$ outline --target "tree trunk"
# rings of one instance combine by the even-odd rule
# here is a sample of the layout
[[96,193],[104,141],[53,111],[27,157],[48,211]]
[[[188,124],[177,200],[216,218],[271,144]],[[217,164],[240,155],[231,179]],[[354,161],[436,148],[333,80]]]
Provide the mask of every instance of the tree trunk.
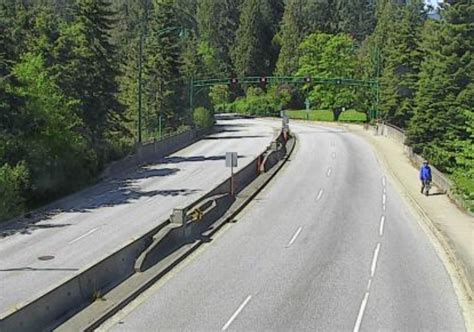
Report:
[[342,108],[334,108],[333,111],[333,119],[334,121],[338,121],[339,119],[339,117],[342,112]]

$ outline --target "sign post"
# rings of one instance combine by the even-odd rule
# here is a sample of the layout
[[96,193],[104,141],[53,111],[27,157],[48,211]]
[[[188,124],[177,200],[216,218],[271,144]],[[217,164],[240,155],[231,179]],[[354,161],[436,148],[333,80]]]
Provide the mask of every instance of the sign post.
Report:
[[305,101],[306,111],[306,120],[309,120],[309,113],[308,113],[310,110],[310,102],[308,98],[307,97]]
[[235,152],[228,152],[226,153],[226,157],[225,164],[226,162],[226,167],[231,168],[230,190],[230,194],[233,198],[235,194],[234,179],[234,175],[233,168],[238,166],[238,154]]

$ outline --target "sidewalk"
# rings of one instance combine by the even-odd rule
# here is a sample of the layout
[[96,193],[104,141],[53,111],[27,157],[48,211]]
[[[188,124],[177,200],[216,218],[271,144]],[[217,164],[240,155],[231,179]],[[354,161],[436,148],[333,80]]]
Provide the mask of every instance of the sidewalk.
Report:
[[462,211],[444,194],[436,194],[442,191],[433,186],[431,195],[427,197],[420,193],[420,185],[418,179],[418,171],[410,162],[408,158],[403,152],[403,146],[387,137],[374,135],[373,131],[364,129],[358,125],[343,125],[348,130],[364,138],[374,146],[376,154],[386,170],[393,176],[394,184],[401,189],[400,195],[404,196],[420,216],[424,223],[431,231],[443,248],[450,266],[446,267],[452,276],[454,267],[455,277],[461,284],[464,299],[460,299],[464,304],[470,318],[474,321],[474,218]]

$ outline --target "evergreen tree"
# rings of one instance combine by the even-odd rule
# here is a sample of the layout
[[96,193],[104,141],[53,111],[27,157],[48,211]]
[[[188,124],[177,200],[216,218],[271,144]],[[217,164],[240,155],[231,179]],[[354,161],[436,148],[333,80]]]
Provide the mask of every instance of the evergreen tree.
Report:
[[120,117],[123,112],[123,107],[117,100],[118,85],[116,80],[118,73],[118,67],[116,63],[116,49],[110,42],[110,32],[114,22],[109,2],[104,0],[79,0],[75,20],[70,24],[62,24],[60,30],[60,36],[57,41],[54,50],[56,61],[54,69],[60,80],[59,84],[67,95],[81,101],[77,111],[85,126],[85,132],[95,149],[103,149],[102,145],[108,130],[118,130]]
[[265,58],[266,50],[261,46],[265,45],[264,21],[260,11],[260,0],[244,0],[242,4],[242,9],[240,19],[240,24],[237,33],[235,45],[232,51],[232,58],[236,73],[240,76],[247,76],[264,75],[271,74],[268,72],[269,66],[269,59]]
[[[391,18],[391,28],[387,31],[385,43],[382,52],[384,69],[381,79],[382,89],[380,106],[383,118],[395,125],[404,128],[407,124],[413,114],[413,100],[416,89],[418,71],[421,60],[421,55],[418,49],[418,42],[420,38],[422,25],[425,19],[424,4],[421,0],[416,1],[412,1],[407,5],[399,5],[387,3],[384,10],[391,12],[384,15]],[[386,23],[382,21],[380,23]]]
[[462,161],[462,165],[469,165],[472,161],[471,147],[472,143],[472,116],[474,101],[474,4],[468,0],[459,0],[445,6],[442,14],[445,19],[440,23],[431,21],[426,23],[423,35],[422,49],[425,56],[421,66],[419,88],[417,92],[415,113],[409,127],[408,134],[409,143],[413,145],[416,152],[421,153],[441,169],[447,171],[453,171],[461,166],[457,162]]
[[279,34],[280,43],[281,47],[277,64],[276,73],[280,75],[292,75],[298,68],[298,62],[299,56],[298,51],[298,47],[302,40],[303,34],[303,29],[302,25],[303,17],[303,7],[305,0],[289,0],[285,8],[281,26],[281,30]]
[[156,0],[151,11],[144,52],[146,54],[144,66],[144,86],[146,106],[144,121],[147,130],[151,133],[156,133],[158,130],[160,116],[166,119],[167,123],[176,127],[182,119],[185,108],[180,105],[180,93],[179,89],[186,82],[183,82],[180,73],[180,38],[179,33],[176,29],[178,25],[175,11],[172,5],[173,0]]
[[202,69],[204,76],[217,77],[229,77],[233,71],[233,67],[231,57],[231,50],[236,38],[236,33],[239,23],[239,7],[241,0],[223,0],[219,1],[209,0],[198,0],[196,13],[200,37],[199,44],[199,52],[203,58],[203,63],[205,67]]
[[373,0],[335,0],[335,7],[334,20],[336,23],[335,31],[349,34],[359,41],[363,41],[373,30],[375,26],[375,4]]

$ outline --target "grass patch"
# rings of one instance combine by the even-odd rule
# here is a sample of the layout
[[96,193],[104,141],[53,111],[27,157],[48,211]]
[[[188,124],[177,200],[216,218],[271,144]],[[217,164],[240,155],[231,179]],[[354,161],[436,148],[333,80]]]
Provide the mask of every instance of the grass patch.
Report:
[[[290,119],[298,119],[314,121],[325,121],[330,122],[334,121],[333,119],[333,115],[332,111],[326,110],[312,110],[308,112],[303,110],[297,110],[293,111],[286,111]],[[339,118],[339,122],[366,122],[366,117],[365,113],[354,111],[356,110],[349,110],[342,113]]]

